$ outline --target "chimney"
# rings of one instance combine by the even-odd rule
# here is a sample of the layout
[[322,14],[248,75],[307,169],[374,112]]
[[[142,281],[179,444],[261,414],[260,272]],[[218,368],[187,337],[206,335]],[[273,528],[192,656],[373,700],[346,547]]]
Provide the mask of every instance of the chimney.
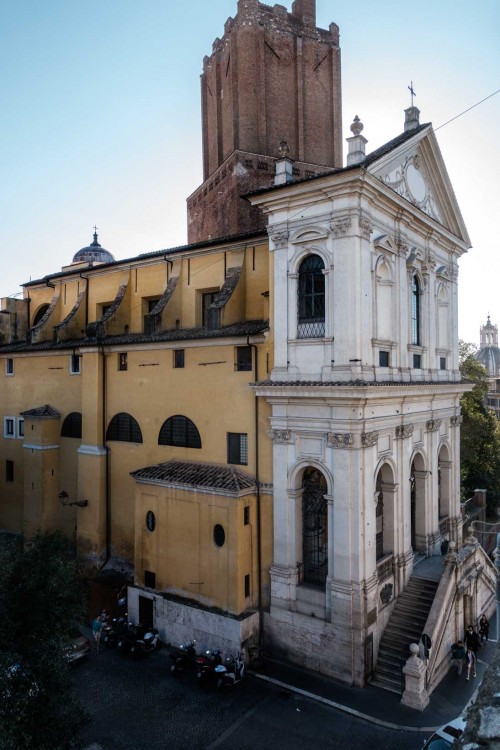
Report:
[[417,129],[420,125],[419,120],[419,116],[420,112],[418,108],[413,105],[405,110],[405,115],[404,132]]
[[316,0],[294,0],[292,7],[292,15],[296,17],[306,24],[316,26]]
[[358,164],[362,163],[365,159],[366,155],[365,150],[365,146],[368,140],[361,135],[364,126],[357,115],[356,115],[353,122],[350,127],[351,132],[354,133],[352,137],[346,139],[349,146],[349,149],[347,157],[347,166]]
[[291,181],[293,178],[293,170],[292,161],[290,158],[290,150],[287,141],[281,141],[279,148],[279,156],[276,162],[274,185],[281,185]]

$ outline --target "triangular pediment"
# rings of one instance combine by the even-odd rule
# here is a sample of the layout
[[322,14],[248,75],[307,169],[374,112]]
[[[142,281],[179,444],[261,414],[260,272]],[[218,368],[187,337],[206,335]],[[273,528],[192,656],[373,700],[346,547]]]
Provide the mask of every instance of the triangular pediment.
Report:
[[375,152],[367,157],[367,170],[382,182],[451,232],[469,246],[471,244],[432,126],[423,128],[393,148],[388,150],[380,149],[380,156]]

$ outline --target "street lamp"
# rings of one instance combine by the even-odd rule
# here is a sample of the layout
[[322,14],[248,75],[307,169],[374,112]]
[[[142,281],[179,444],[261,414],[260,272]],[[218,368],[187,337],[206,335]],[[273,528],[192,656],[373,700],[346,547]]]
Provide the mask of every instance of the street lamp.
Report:
[[66,506],[71,506],[86,507],[88,504],[88,500],[83,500],[85,499],[74,501],[69,501],[69,496],[67,492],[63,490],[59,493],[58,497],[61,505]]

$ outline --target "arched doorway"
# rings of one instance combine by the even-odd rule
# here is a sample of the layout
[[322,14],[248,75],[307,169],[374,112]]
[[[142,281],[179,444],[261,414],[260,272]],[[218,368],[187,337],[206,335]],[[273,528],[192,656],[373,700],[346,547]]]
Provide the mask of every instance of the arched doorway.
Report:
[[394,500],[395,492],[394,477],[392,469],[387,463],[382,465],[377,473],[375,491],[376,513],[376,558],[377,562],[386,556],[394,552],[395,542],[395,504]]

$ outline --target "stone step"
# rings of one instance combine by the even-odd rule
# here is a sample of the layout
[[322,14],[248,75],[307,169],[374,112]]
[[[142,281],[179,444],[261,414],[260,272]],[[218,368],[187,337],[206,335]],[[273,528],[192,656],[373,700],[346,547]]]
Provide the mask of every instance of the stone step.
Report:
[[370,684],[377,687],[393,692],[401,696],[404,691],[404,687],[402,683],[397,683],[393,681],[389,681],[376,675],[374,675],[370,681]]

